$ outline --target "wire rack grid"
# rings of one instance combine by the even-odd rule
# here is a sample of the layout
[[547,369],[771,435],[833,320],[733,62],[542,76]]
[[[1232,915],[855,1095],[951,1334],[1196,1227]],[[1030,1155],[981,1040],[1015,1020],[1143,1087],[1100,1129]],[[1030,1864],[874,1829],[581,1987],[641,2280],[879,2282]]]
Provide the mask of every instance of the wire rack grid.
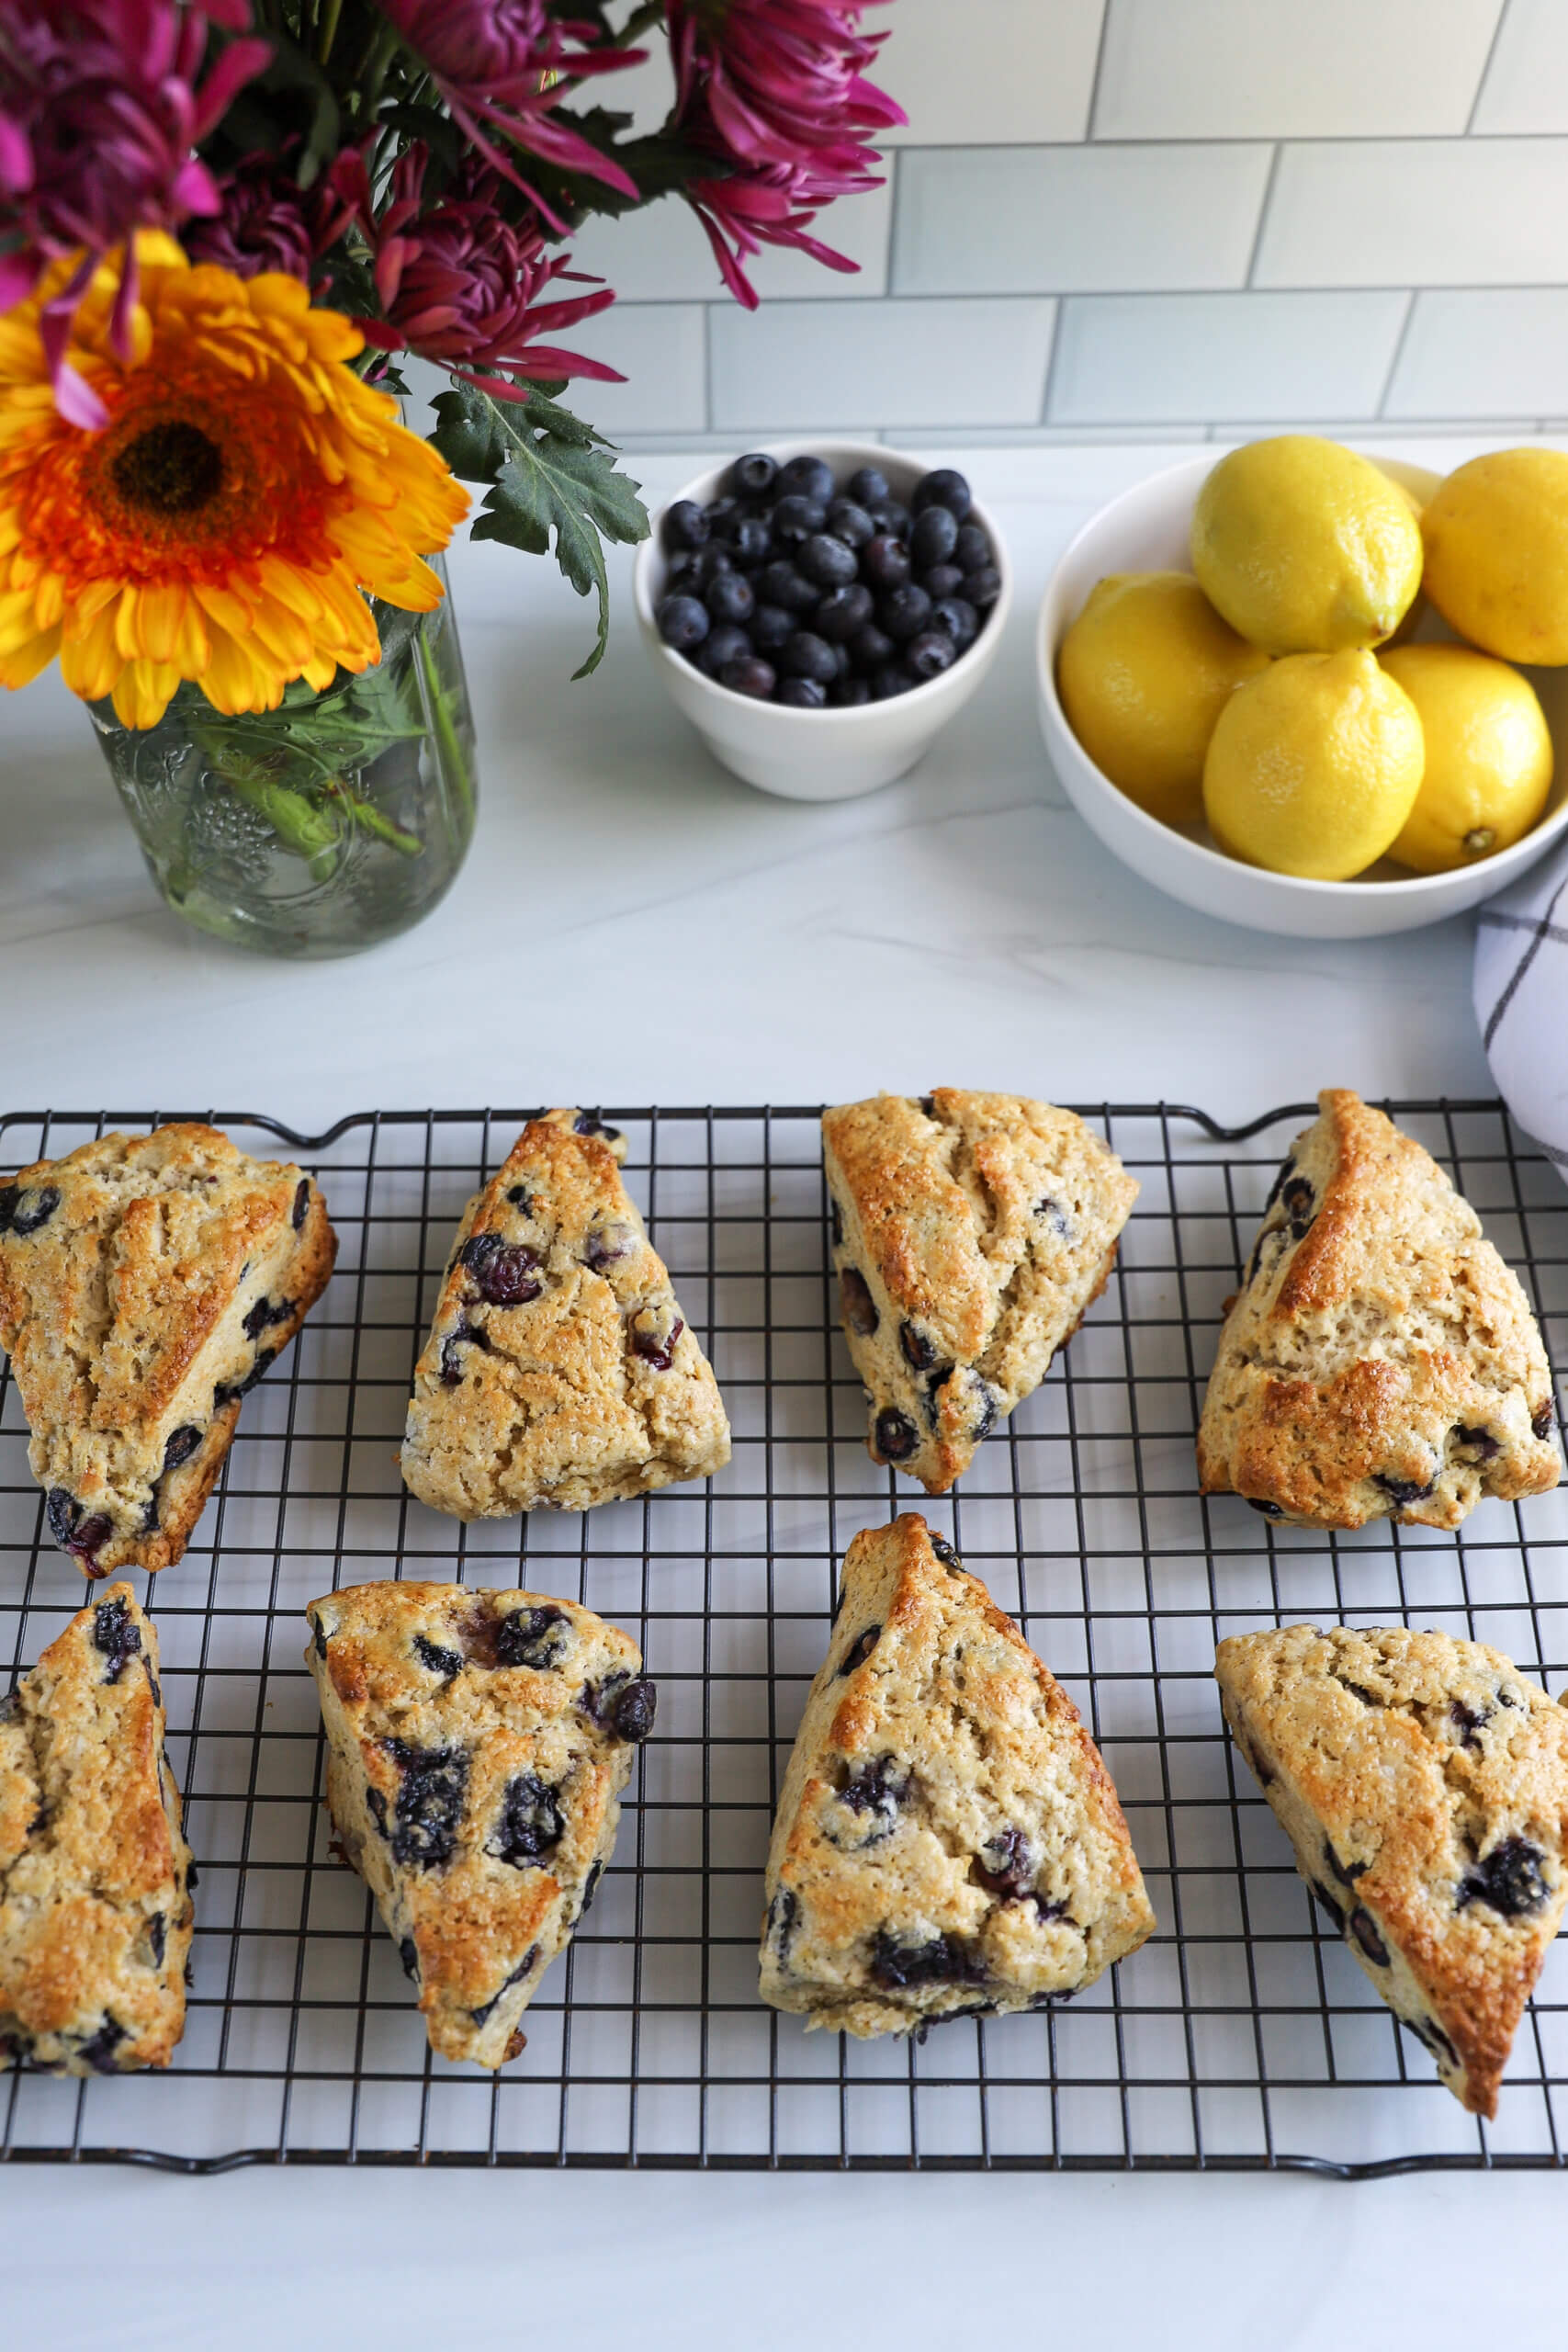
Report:
[[[1495,2124],[1465,2117],[1313,1911],[1282,1836],[1224,1735],[1211,1668],[1224,1634],[1297,1620],[1427,1623],[1495,1643],[1556,1693],[1568,1676],[1568,1488],[1521,1506],[1485,1502],[1457,1534],[1384,1524],[1348,1536],[1282,1528],[1195,1491],[1191,1441],[1216,1331],[1277,1159],[1313,1106],[1293,1104],[1232,1131],[1183,1106],[1086,1106],[1143,1186],[1109,1288],[1068,1349],[949,1497],[931,1503],[864,1452],[865,1402],[837,1326],[815,1107],[603,1110],[632,1139],[626,1174],[720,1381],[734,1428],[734,1461],[716,1480],[592,1512],[458,1526],[409,1498],[394,1459],[412,1368],[462,1203],[501,1160],[527,1112],[367,1114],[310,1137],[259,1115],[210,1114],[247,1150],[294,1155],[321,1178],[343,1246],[334,1281],[286,1359],[250,1398],[223,1476],[184,1561],[153,1582],[172,1748],[201,1876],[186,2033],[167,2075],[73,2081],[17,2067],[0,2078],[0,2161],[133,2161],[197,2173],[256,2162],[605,2166],[1386,2170],[1561,2165],[1568,2078],[1568,1963],[1553,1953],[1518,2038]],[[1011,1612],[1078,1702],[1116,1780],[1159,1922],[1151,1942],[1078,2000],[1035,2015],[949,2023],[921,2043],[810,2034],[757,2001],[755,1946],[772,1804],[831,1618],[837,1566],[856,1530],[918,1505]],[[583,1600],[640,1640],[661,1702],[595,1907],[533,2002],[525,2054],[496,2076],[432,2058],[395,1955],[361,1883],[330,1851],[319,1714],[302,1660],[305,1603],[331,1587],[392,1576],[513,1586]],[[1568,1335],[1568,1193],[1492,1102],[1388,1105],[1446,1163],[1529,1289],[1554,1363]],[[83,1602],[79,1572],[49,1544],[9,1374],[0,1380],[0,1659],[17,1675]],[[15,1114],[0,1122],[7,1167],[166,1114]]]

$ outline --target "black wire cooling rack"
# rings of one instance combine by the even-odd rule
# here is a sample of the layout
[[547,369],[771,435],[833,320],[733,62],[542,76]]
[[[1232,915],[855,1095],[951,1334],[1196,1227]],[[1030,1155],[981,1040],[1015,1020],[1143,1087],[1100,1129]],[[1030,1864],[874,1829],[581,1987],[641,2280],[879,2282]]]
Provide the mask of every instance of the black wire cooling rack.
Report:
[[[1109,1289],[1043,1385],[982,1450],[958,1494],[933,1503],[865,1454],[863,1397],[836,1325],[815,1108],[604,1109],[632,1138],[627,1177],[720,1379],[736,1435],[733,1464],[717,1480],[626,1505],[462,1528],[407,1497],[394,1460],[412,1366],[462,1203],[503,1157],[526,1112],[366,1114],[312,1137],[255,1114],[211,1114],[247,1150],[297,1157],[321,1178],[343,1246],[333,1283],[276,1373],[250,1398],[222,1479],[184,1561],[154,1582],[172,1746],[201,1876],[186,2033],[168,2075],[73,2081],[17,2068],[0,2078],[0,2161],[130,2161],[198,2173],[258,2162],[682,2167],[1232,2170],[1287,2166],[1337,2173],[1562,2164],[1559,2109],[1568,2087],[1568,1961],[1554,1953],[1517,2040],[1495,2125],[1466,2118],[1311,1908],[1282,1836],[1224,1736],[1211,1668],[1222,1634],[1286,1621],[1415,1622],[1490,1640],[1555,1692],[1568,1677],[1568,1488],[1520,1506],[1485,1502],[1457,1535],[1386,1525],[1339,1537],[1269,1526],[1235,1499],[1196,1496],[1191,1440],[1215,1333],[1276,1161],[1312,1106],[1292,1104],[1232,1131],[1185,1106],[1086,1106],[1143,1185]],[[1159,1922],[1151,1942],[1078,2000],[1037,2015],[948,2023],[920,2043],[810,2034],[757,2002],[755,1945],[773,1801],[830,1620],[836,1568],[853,1532],[914,1504],[947,1534],[1077,1698],[1115,1776]],[[302,1662],[305,1603],[333,1585],[400,1576],[527,1587],[584,1600],[639,1639],[661,1701],[598,1902],[527,2012],[527,2051],[496,2077],[431,2058],[398,1961],[360,1882],[330,1854],[318,1710]],[[1568,1321],[1568,1192],[1492,1102],[1389,1105],[1443,1159],[1529,1288],[1555,1363]],[[84,1601],[78,1570],[49,1544],[9,1375],[0,1382],[0,1657],[18,1672]],[[6,1167],[170,1114],[16,1114],[0,1122]]]

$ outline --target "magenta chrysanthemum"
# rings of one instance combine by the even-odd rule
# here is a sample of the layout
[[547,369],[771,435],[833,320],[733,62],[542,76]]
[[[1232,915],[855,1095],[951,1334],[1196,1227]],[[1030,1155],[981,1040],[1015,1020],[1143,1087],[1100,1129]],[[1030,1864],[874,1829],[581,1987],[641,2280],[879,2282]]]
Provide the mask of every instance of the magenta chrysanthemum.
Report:
[[517,227],[499,209],[500,182],[489,167],[467,160],[461,178],[448,192],[425,203],[423,189],[429,153],[417,141],[396,165],[386,209],[372,217],[367,181],[361,177],[360,224],[374,254],[374,277],[384,319],[360,322],[367,341],[386,350],[406,349],[504,399],[526,398],[525,388],[510,379],[589,377],[620,382],[617,370],[541,340],[605,309],[615,298],[607,287],[561,301],[538,300],[556,278],[572,278],[566,254],[547,254],[536,226]]
[[0,9],[0,313],[28,297],[49,263],[81,254],[82,264],[43,314],[43,334],[62,413],[79,426],[102,424],[101,406],[62,359],[73,314],[101,257],[124,245],[129,255],[117,310],[117,337],[122,343],[135,300],[134,232],[141,228],[171,229],[218,208],[212,177],[192,152],[220,120],[239,88],[265,65],[272,53],[266,42],[237,38],[219,53],[198,86],[209,21],[239,33],[249,24],[247,0],[206,0],[202,10],[170,0],[5,0]]
[[308,190],[298,186],[292,149],[281,155],[258,154],[248,157],[217,182],[218,209],[190,222],[181,241],[193,260],[216,265],[246,280],[267,271],[290,275],[318,293],[322,290],[321,259],[336,245],[354,217],[354,202],[340,190],[337,165],[319,177]]
[[627,174],[554,111],[575,80],[641,62],[645,52],[598,45],[595,27],[552,17],[543,0],[379,0],[384,13],[430,73],[452,117],[489,164],[528,195],[555,231],[566,226],[522,176],[504,149],[509,143],[563,171],[592,176],[635,200],[639,191]]
[[741,265],[767,243],[793,247],[832,268],[852,272],[858,266],[808,233],[817,211],[840,196],[864,191],[881,183],[870,167],[881,159],[867,141],[879,130],[906,121],[902,108],[864,77],[886,34],[862,34],[863,0],[665,0],[678,85],[678,121],[686,141],[726,169],[685,190],[705,228],[727,285],[750,308],[758,300]]

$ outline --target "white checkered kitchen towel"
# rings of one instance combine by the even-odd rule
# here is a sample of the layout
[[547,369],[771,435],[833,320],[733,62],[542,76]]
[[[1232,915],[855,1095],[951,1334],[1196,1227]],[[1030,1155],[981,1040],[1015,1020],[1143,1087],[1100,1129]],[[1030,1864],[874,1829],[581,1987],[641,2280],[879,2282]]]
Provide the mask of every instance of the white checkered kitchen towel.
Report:
[[1474,1008],[1496,1085],[1519,1125],[1543,1146],[1568,1182],[1568,844],[1480,910],[1473,986]]

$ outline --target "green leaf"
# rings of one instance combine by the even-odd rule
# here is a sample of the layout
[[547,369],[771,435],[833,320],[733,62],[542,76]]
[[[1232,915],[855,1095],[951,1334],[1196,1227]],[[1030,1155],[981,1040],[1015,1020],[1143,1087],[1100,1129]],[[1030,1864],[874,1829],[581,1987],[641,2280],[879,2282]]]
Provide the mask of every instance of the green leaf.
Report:
[[433,444],[459,478],[489,486],[472,537],[498,539],[531,553],[547,553],[553,530],[557,564],[579,594],[597,594],[598,627],[594,649],[574,676],[581,678],[598,667],[608,639],[608,592],[603,540],[631,545],[649,536],[649,517],[637,493],[640,485],[617,470],[608,443],[546,394],[531,395],[526,403],[504,404],[469,386],[456,386],[434,401],[438,423]]

